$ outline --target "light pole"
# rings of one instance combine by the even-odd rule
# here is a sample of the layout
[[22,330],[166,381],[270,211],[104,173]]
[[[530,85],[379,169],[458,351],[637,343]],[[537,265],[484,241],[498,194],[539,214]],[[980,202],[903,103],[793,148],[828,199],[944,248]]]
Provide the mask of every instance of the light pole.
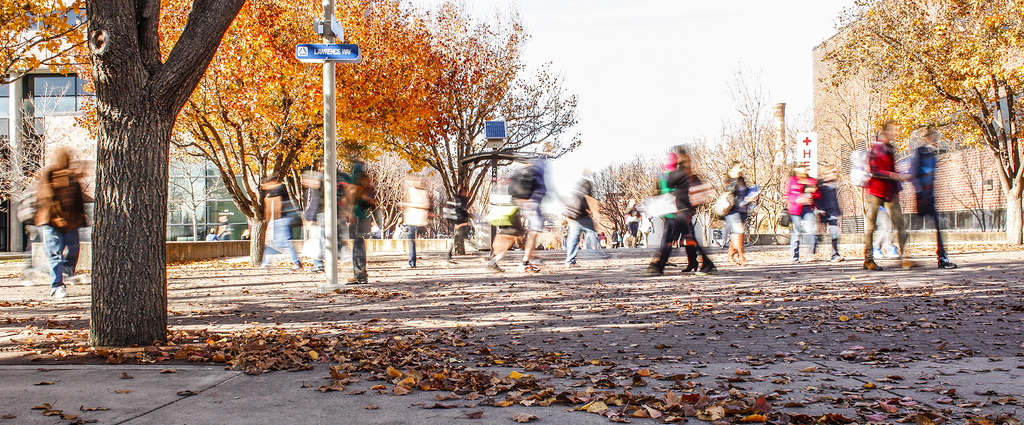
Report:
[[[325,61],[323,68],[324,114],[324,150],[325,186],[324,194],[326,237],[326,284],[319,292],[329,292],[338,287],[338,231],[337,198],[337,159],[336,126],[336,83],[335,62]],[[323,0],[323,19],[325,29],[323,33],[323,43],[332,45],[335,41],[335,33],[328,29],[334,17],[335,5],[334,0]]]

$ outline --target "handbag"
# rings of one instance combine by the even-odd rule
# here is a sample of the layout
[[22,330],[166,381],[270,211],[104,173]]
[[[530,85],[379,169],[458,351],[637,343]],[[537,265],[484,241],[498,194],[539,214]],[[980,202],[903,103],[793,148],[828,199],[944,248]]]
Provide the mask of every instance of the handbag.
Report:
[[732,192],[725,192],[718,197],[712,207],[712,212],[720,217],[724,217],[733,207],[735,203],[735,194]]
[[689,197],[690,205],[696,207],[704,204],[708,202],[711,195],[711,189],[705,183],[700,183],[695,185],[691,185],[689,189]]
[[321,237],[321,231],[319,225],[310,225],[309,230],[310,236],[303,244],[301,255],[308,258],[321,259],[323,241]]
[[676,213],[678,209],[676,206],[676,199],[672,192],[648,198],[646,203],[647,215],[658,217]]

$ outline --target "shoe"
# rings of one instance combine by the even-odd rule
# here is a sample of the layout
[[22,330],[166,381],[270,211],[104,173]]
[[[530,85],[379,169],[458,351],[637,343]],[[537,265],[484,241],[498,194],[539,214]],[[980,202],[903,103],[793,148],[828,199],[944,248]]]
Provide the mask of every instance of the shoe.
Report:
[[495,263],[488,262],[488,263],[486,267],[487,270],[492,271],[496,273],[502,273],[505,271],[501,268]]
[[885,258],[885,256],[879,248],[876,248],[872,251],[874,259],[875,258]]
[[403,269],[411,269],[416,268],[416,266],[407,264],[402,266]]
[[530,263],[526,263],[521,265],[521,268],[523,272],[532,273],[538,273],[540,270],[540,268]]
[[663,270],[658,268],[654,264],[650,264],[645,270],[645,274],[648,276],[662,276],[663,274]]
[[880,271],[884,269],[883,268],[879,266],[872,260],[866,260],[863,265],[863,269],[868,270]]
[[293,265],[290,269],[291,272],[300,272],[304,271],[303,267],[301,266]]
[[315,273],[324,273],[326,269],[322,268],[314,268],[310,270],[310,272]]
[[799,258],[791,258],[791,262],[795,264],[800,262]]
[[347,285],[363,285],[368,283],[367,280],[361,280],[354,277],[353,278],[349,278],[346,282]]
[[68,297],[68,294],[66,290],[66,287],[62,285],[55,288],[51,291],[51,296],[55,298],[64,298]]
[[711,274],[716,274],[717,272],[717,268],[713,263],[709,266],[701,267],[695,274],[698,276],[705,276]]
[[896,246],[891,245],[886,248],[885,253],[885,258],[899,258],[900,255],[898,251]]
[[944,269],[954,269],[958,267],[955,263],[950,262],[947,258],[942,258],[938,260],[938,267]]
[[902,267],[905,269],[911,269],[916,267],[917,265],[913,261],[909,260],[903,260],[902,263]]
[[837,263],[842,262],[846,259],[844,257],[837,255],[835,256],[833,256],[830,261],[834,263]]

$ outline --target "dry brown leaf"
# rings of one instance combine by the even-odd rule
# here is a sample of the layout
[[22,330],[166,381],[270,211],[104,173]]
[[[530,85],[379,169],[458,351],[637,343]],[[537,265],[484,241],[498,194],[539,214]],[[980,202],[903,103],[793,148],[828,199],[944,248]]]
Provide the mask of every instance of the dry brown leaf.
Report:
[[169,374],[176,373],[176,370],[174,369],[162,369],[160,372],[160,373],[165,374]]
[[378,406],[374,405],[369,405],[365,407],[365,409],[370,410],[375,410],[379,408]]
[[17,418],[17,416],[12,414],[5,414],[2,416],[0,416],[0,419],[12,419]]
[[54,383],[51,381],[42,381],[34,384],[35,385],[39,386],[40,385],[51,385]]
[[121,376],[120,375],[120,379],[134,379],[134,377],[130,375],[126,372],[123,372]]
[[345,385],[341,381],[337,380],[333,380],[330,385],[323,385],[318,388],[319,391],[323,393],[330,391],[341,391],[345,390]]
[[46,409],[41,413],[45,416],[55,416],[63,414],[63,410],[51,409]]
[[386,373],[393,378],[398,378],[401,376],[401,372],[394,368],[389,366],[386,370]]
[[534,419],[540,419],[536,416],[531,414],[521,413],[516,413],[512,415],[512,420],[519,423],[525,423],[529,422]]
[[395,386],[393,390],[394,394],[399,396],[406,395],[412,392],[412,390],[406,387],[402,386]]
[[502,400],[504,401],[496,402],[492,405],[495,407],[506,407],[510,406],[514,404],[514,402],[509,400]]
[[471,412],[465,413],[465,416],[470,419],[481,419],[483,415],[484,411],[478,411],[474,412]]
[[115,390],[114,392],[117,394],[127,394],[133,391],[131,390]]
[[110,410],[110,408],[102,407],[90,407],[80,406],[80,411],[105,411]]
[[48,410],[52,408],[52,406],[48,403],[43,403],[43,404],[33,407],[32,406],[32,410]]

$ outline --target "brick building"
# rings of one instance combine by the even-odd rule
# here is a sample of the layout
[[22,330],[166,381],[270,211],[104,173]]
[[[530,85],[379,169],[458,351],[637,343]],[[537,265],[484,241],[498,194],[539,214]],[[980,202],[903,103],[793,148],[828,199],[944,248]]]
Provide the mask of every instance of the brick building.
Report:
[[[841,224],[843,233],[859,233],[863,231],[863,196],[861,188],[849,184],[849,156],[854,150],[866,148],[868,142],[874,139],[874,122],[885,110],[885,82],[870,75],[858,75],[840,86],[834,87],[828,81],[834,69],[823,57],[845,34],[841,31],[815,48],[812,53],[813,78],[814,128],[818,135],[818,157],[820,163],[836,165],[842,170],[843,183],[838,194],[845,215]],[[945,133],[939,144],[938,168],[936,179],[936,203],[943,229],[954,231],[1005,231],[1005,195],[998,180],[998,164],[990,151],[965,147],[958,143],[958,135]],[[906,181],[899,196],[909,230],[914,231],[935,229],[918,215],[912,185]],[[909,165],[909,153],[916,143],[902,141],[897,157],[897,171],[905,171]]]

